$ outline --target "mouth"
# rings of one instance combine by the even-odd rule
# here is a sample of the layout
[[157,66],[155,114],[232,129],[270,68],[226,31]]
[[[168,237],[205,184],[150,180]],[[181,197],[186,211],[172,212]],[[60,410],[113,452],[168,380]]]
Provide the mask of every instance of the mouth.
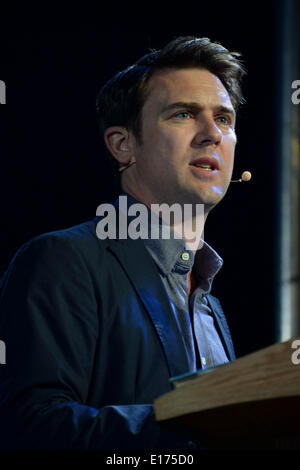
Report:
[[220,168],[218,160],[214,157],[200,157],[189,164],[197,174],[202,175],[214,175],[218,173],[220,169]]

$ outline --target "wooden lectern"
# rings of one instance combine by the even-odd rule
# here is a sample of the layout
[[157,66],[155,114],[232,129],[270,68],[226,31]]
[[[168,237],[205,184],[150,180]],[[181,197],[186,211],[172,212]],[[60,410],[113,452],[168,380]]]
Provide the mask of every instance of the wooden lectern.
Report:
[[273,345],[216,368],[172,378],[175,386],[174,390],[156,399],[154,405],[156,420],[161,421],[169,420],[170,423],[183,424],[197,432],[200,438],[205,441],[208,449],[300,449],[300,336],[287,341]]

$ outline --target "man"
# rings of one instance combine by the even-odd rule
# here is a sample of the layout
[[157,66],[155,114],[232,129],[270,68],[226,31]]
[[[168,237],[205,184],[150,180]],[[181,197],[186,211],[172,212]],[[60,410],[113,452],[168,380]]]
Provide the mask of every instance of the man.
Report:
[[[155,398],[171,390],[170,377],[223,363],[235,358],[228,326],[218,300],[210,294],[213,278],[223,262],[206,242],[201,249],[191,250],[185,238],[135,240],[128,238],[99,240],[96,227],[102,217],[97,217],[91,221],[72,228],[39,236],[25,244],[16,254],[2,280],[0,307],[0,338],[6,343],[7,363],[0,368],[0,444],[2,448],[33,449],[120,449],[189,448],[192,435],[155,422],[152,403]],[[101,131],[108,149],[120,171],[122,189],[130,207],[137,202],[144,203],[150,216],[152,204],[204,205],[204,218],[225,194],[231,179],[236,141],[235,128],[236,111],[242,99],[239,82],[244,72],[237,55],[205,38],[182,37],[169,43],[160,51],[153,51],[134,65],[117,75],[103,87],[98,97],[97,106]]]

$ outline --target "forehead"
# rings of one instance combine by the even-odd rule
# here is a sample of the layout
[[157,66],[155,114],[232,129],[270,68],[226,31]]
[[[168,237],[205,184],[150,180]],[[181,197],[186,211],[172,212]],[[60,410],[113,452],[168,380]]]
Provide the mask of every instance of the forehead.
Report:
[[148,97],[144,106],[151,107],[158,107],[166,105],[172,102],[182,101],[195,102],[202,106],[209,105],[215,106],[224,105],[232,107],[231,101],[228,92],[219,78],[207,70],[196,68],[190,68],[186,69],[166,69],[155,72],[149,81],[148,90]]

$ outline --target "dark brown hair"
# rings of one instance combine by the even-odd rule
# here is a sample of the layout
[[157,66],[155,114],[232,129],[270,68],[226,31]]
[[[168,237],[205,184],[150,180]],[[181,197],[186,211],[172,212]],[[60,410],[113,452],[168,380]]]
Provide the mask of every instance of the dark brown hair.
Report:
[[135,63],[117,74],[103,86],[98,95],[96,105],[100,130],[102,137],[106,128],[116,125],[122,126],[132,131],[138,142],[142,143],[141,127],[141,119],[142,109],[148,95],[148,82],[155,71],[167,68],[179,69],[193,67],[197,67],[208,70],[219,78],[227,90],[235,111],[243,101],[241,86],[241,79],[245,71],[238,52],[230,52],[218,42],[212,42],[207,38],[200,38],[189,36],[175,38],[171,41],[161,50],[153,50],[144,56]]

